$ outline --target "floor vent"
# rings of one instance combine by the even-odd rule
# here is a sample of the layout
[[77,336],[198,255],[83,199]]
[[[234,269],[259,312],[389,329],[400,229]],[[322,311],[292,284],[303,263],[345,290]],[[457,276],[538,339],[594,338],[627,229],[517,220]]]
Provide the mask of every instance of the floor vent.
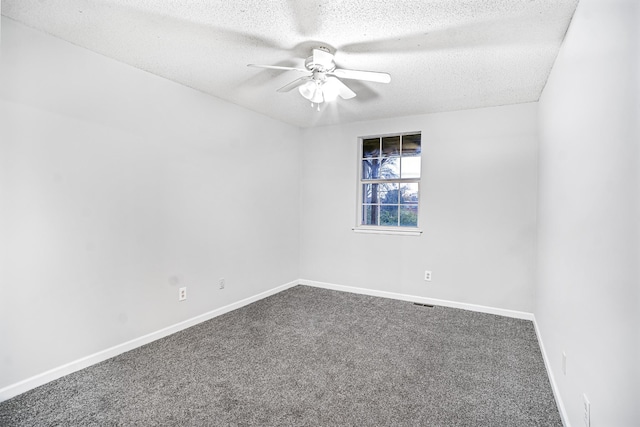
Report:
[[425,307],[432,308],[435,306],[433,305],[420,303],[414,302],[414,305],[421,306]]

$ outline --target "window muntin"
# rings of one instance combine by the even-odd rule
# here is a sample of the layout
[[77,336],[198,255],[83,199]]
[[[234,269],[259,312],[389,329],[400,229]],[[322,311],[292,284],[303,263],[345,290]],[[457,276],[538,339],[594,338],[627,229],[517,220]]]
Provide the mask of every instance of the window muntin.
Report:
[[360,195],[359,206],[359,217],[358,226],[382,228],[417,228],[419,197],[419,185],[421,173],[421,133],[410,133],[406,134],[361,138],[361,148],[359,190]]

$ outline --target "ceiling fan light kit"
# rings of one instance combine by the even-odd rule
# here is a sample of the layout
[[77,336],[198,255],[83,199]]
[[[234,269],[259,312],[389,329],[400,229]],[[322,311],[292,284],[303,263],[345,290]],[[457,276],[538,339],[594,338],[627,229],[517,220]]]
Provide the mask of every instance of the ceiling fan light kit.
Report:
[[302,96],[311,101],[312,108],[314,104],[318,104],[318,109],[320,104],[328,100],[326,95],[324,92],[322,83],[318,81],[313,81],[308,81],[298,88],[298,90]]
[[357,95],[338,78],[368,81],[382,83],[389,83],[392,77],[387,73],[342,69],[337,68],[334,60],[334,56],[327,47],[320,47],[312,50],[312,55],[305,60],[305,69],[292,67],[247,64],[253,67],[308,73],[307,75],[299,78],[277,90],[279,92],[288,92],[296,87],[303,97],[310,101],[312,107],[316,106],[320,111],[320,104],[333,101],[339,96],[344,99],[351,99]]
[[322,76],[324,77],[312,78],[305,81],[302,85],[298,87],[298,91],[302,96],[310,101],[312,107],[317,106],[318,110],[321,103],[334,101],[339,95],[339,81],[335,78]]

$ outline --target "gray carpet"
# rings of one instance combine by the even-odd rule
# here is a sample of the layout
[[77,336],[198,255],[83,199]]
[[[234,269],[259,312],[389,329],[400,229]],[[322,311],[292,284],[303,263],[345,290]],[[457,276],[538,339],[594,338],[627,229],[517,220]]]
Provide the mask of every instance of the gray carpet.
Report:
[[422,307],[411,303],[302,286],[298,286],[52,382],[0,404],[0,426],[78,426],[105,425],[168,426],[173,425],[222,426],[562,426],[546,373],[532,322],[441,307]]

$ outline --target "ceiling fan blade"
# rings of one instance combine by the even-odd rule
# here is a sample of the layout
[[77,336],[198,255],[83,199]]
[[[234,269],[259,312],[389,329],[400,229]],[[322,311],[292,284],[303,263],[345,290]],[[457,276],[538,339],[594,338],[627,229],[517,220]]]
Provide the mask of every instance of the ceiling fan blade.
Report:
[[336,91],[339,96],[344,99],[350,99],[356,96],[356,93],[354,92],[347,86],[336,77],[327,77],[325,81],[324,85],[331,88]]
[[265,65],[255,64],[247,64],[248,67],[271,69],[290,71],[295,71],[308,73],[308,70],[299,68],[282,66]]
[[392,80],[390,74],[381,72],[365,71],[354,70],[344,69],[336,69],[329,73],[330,74],[340,78],[360,80],[367,81],[383,83],[388,83]]
[[327,68],[331,68],[333,61],[334,55],[330,53],[320,49],[313,49],[313,61],[315,64],[319,64]]
[[303,76],[305,77],[301,77],[278,89],[277,92],[287,92],[302,85],[307,82],[307,81],[312,80],[311,76]]
[[[538,15],[504,13],[500,18],[473,19],[468,22],[451,23],[447,26],[438,28],[438,24],[427,32],[423,31],[398,37],[392,37],[347,44],[337,47],[339,51],[347,53],[372,53],[425,52],[449,50],[455,50],[488,46],[511,46],[522,43],[532,44],[552,42],[563,35],[541,29],[545,27],[540,25],[542,17]],[[570,7],[569,3],[555,2],[554,11],[548,10],[549,16],[561,16],[565,14],[565,7]],[[521,31],[525,29],[539,28],[535,31]]]

